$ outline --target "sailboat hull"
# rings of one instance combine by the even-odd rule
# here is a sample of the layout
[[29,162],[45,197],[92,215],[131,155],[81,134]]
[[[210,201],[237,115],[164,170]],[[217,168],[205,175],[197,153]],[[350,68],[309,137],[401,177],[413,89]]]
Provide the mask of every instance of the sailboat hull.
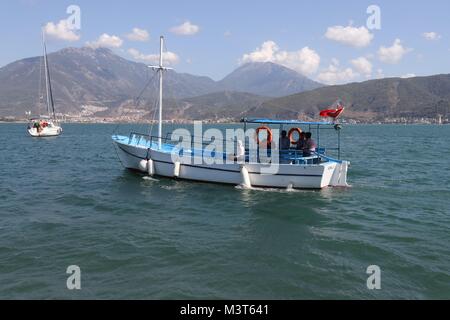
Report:
[[40,131],[39,131],[35,128],[28,128],[28,133],[33,137],[52,137],[61,135],[62,131],[62,128],[58,126],[54,126],[52,127],[48,127],[44,128]]
[[[143,160],[152,159],[153,167],[153,173],[156,175],[171,178],[182,179],[206,182],[240,185],[244,183],[242,172],[242,165],[237,163],[209,164],[198,164],[190,162],[182,162],[178,164],[173,161],[171,153],[138,145],[129,144],[126,137],[113,137],[119,159],[125,168],[136,170],[143,172],[148,172],[148,168],[143,168],[142,163]],[[303,189],[320,189],[329,186],[338,186],[338,182],[337,175],[340,179],[340,183],[346,183],[346,176],[347,172],[342,172],[344,168],[339,163],[333,162],[327,162],[315,165],[302,165],[280,164],[276,173],[267,174],[264,170],[265,166],[259,163],[246,163],[245,167],[248,173],[249,179],[252,187],[294,188]]]

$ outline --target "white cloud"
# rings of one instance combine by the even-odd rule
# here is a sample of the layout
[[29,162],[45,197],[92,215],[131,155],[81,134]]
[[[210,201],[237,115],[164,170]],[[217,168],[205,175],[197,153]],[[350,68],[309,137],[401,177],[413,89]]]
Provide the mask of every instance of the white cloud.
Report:
[[62,20],[55,24],[53,22],[49,22],[44,26],[44,30],[45,34],[53,38],[68,41],[77,41],[80,39],[80,35],[76,34],[69,24],[67,20]]
[[256,48],[256,50],[248,54],[244,54],[242,60],[242,62],[246,63],[247,62],[265,62],[272,61],[274,58],[275,53],[279,51],[279,47],[277,45],[274,41],[265,41],[260,48]]
[[85,43],[89,46],[93,48],[105,47],[108,48],[119,48],[123,45],[123,40],[117,36],[113,35],[109,35],[105,33],[104,33],[95,41]]
[[224,37],[230,37],[232,35],[231,31],[225,31],[224,33]]
[[335,41],[343,44],[348,45],[355,47],[367,47],[371,42],[374,36],[366,27],[362,26],[358,28],[351,26],[343,27],[345,26],[334,26],[328,28],[325,36],[327,39]]
[[413,49],[406,48],[402,46],[400,39],[396,39],[391,47],[387,47],[381,46],[378,51],[378,58],[383,62],[391,64],[395,64],[401,61],[404,55],[411,51]]
[[149,40],[149,34],[147,30],[138,28],[133,28],[132,32],[128,34],[127,35],[126,37],[131,41],[137,41],[144,42]]
[[[143,61],[149,63],[159,64],[159,60],[160,58],[159,54],[144,54],[137,50],[137,49],[132,48],[128,50],[128,52],[135,60]],[[179,62],[179,58],[177,54],[173,53],[174,52],[166,51],[168,52],[163,52],[163,60],[165,65],[174,65],[178,63]]]
[[372,71],[372,64],[367,58],[363,57],[359,57],[359,58],[351,60],[351,62],[356,71],[368,77],[371,75]]
[[193,35],[199,32],[200,28],[199,26],[193,24],[189,21],[187,21],[182,24],[178,26],[173,27],[169,30],[173,33],[180,35]]
[[442,36],[435,32],[425,32],[421,35],[427,40],[432,41],[439,40],[441,37]]
[[297,51],[281,51],[274,41],[266,41],[261,46],[261,47],[250,53],[244,54],[240,61],[241,63],[254,62],[272,62],[283,65],[305,75],[309,75],[316,72],[320,64],[320,56],[313,50],[308,47],[305,47]]
[[354,72],[352,68],[340,68],[338,59],[332,59],[332,62],[327,69],[324,70],[318,75],[317,80],[323,83],[331,85],[337,84],[346,83],[358,77],[360,75]]
[[417,76],[413,73],[407,73],[409,74],[402,75],[401,78],[403,78],[403,79],[416,77]]

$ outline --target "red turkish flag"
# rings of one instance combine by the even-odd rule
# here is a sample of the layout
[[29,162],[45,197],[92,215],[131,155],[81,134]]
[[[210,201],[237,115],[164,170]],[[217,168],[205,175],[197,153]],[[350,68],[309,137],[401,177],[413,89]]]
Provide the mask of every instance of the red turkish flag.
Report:
[[337,107],[339,108],[333,109],[329,109],[320,111],[320,116],[322,117],[326,117],[337,118],[343,112],[345,108],[341,106]]

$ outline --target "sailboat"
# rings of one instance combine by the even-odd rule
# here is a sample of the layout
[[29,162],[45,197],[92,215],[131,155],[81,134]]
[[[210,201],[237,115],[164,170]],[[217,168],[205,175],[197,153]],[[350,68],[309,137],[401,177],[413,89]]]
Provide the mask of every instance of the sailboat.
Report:
[[[45,80],[45,89],[46,105],[47,115],[43,116],[35,117],[30,119],[27,129],[29,134],[34,137],[44,137],[59,136],[62,132],[62,127],[58,123],[56,118],[54,101],[51,83],[50,73],[49,69],[46,45],[45,38],[45,31],[42,29],[43,55],[44,68]],[[39,88],[39,105],[41,102],[41,88]]]
[[[163,66],[163,54],[164,38],[161,36],[159,66],[149,66],[159,73],[159,104],[158,135],[131,132],[128,136],[113,134],[112,139],[120,161],[125,168],[141,172],[153,176],[159,176],[177,179],[236,185],[245,188],[261,187],[295,189],[321,189],[327,187],[347,187],[347,173],[349,162],[340,159],[340,133],[341,125],[331,122],[308,122],[296,120],[256,119],[243,118],[241,122],[245,125],[243,132],[248,132],[247,127],[259,125],[255,135],[249,134],[245,140],[235,139],[231,141],[234,145],[231,152],[224,152],[225,149],[212,149],[205,145],[203,138],[199,141],[196,135],[182,137],[191,143],[179,144],[181,135],[175,132],[163,136],[162,123],[163,99],[163,73],[169,69]],[[338,152],[338,158],[333,158],[328,155],[328,150],[319,144],[319,134],[322,129],[330,129],[337,132],[338,142],[337,148],[329,148]],[[316,132],[317,148],[307,150],[309,154],[296,148],[297,142],[293,135],[303,132],[301,128]],[[283,130],[289,128],[289,145],[285,150],[280,150],[275,147],[278,140],[274,137],[270,126],[275,126]],[[229,140],[222,140],[223,145],[229,145]]]

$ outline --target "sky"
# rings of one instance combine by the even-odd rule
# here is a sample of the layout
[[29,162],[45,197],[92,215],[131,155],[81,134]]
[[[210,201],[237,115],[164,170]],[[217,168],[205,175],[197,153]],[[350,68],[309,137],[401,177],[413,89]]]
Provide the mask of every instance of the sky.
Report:
[[333,1],[241,0],[155,1],[119,0],[113,1],[37,0],[0,1],[0,37],[2,45],[0,52],[0,67],[21,59],[41,54],[41,27],[45,30],[48,49],[51,53],[65,47],[107,47],[127,59],[150,64],[157,63],[159,48],[159,36],[164,35],[166,42],[164,60],[177,71],[206,76],[219,80],[244,63],[271,61],[288,67],[314,80],[329,84],[338,84],[387,77],[400,77],[423,76],[450,72],[450,0],[413,1],[349,0]]

